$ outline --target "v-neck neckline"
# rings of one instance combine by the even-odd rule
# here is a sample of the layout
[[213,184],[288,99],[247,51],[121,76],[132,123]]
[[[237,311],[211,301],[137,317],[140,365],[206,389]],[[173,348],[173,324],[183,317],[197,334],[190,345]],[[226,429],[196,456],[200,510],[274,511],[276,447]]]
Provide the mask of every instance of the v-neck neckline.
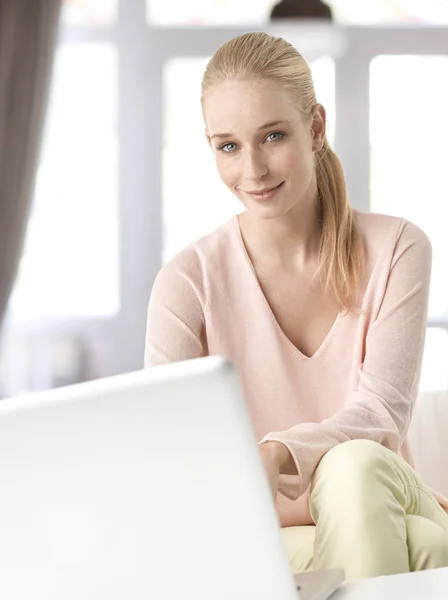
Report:
[[342,311],[339,311],[329,331],[315,352],[310,357],[303,353],[287,336],[277,320],[262,288],[256,272],[255,268],[249,255],[243,238],[238,218],[238,214],[235,214],[232,220],[239,244],[243,254],[245,261],[251,272],[258,291],[262,298],[266,308],[277,330],[287,346],[303,360],[310,361],[318,358],[325,349],[333,335],[336,327],[342,315]]

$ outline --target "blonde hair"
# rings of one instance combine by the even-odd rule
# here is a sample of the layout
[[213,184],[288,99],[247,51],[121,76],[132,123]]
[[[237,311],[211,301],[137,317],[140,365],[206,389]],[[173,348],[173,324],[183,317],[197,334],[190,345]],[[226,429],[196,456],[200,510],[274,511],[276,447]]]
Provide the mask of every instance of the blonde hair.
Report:
[[[353,211],[348,200],[344,172],[340,161],[325,137],[323,148],[315,154],[315,164],[322,232],[320,244],[320,261],[319,272],[325,291],[331,293],[341,309],[346,311],[357,310],[359,288],[362,280],[364,264],[364,254],[363,243]],[[293,46],[282,38],[274,37],[262,32],[253,32],[238,36],[226,43],[217,50],[207,65],[202,82],[201,102],[204,111],[204,101],[207,89],[226,80],[261,79],[273,81],[291,93],[296,100],[299,111],[307,118],[311,118],[313,107],[317,104],[311,72],[307,62]]]

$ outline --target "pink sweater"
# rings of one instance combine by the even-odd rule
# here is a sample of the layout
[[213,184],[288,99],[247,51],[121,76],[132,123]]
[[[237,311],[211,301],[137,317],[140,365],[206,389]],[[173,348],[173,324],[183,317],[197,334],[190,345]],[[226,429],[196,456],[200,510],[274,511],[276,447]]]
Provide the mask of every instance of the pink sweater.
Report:
[[[318,350],[311,358],[306,357],[291,343],[279,326],[262,291],[244,245],[236,216],[209,235],[191,244],[163,267],[156,278],[149,303],[145,357],[145,367],[214,354],[225,355],[235,364],[240,374],[257,439],[281,441],[289,448],[296,462],[298,475],[281,475],[276,505],[282,526],[312,524],[308,508],[308,490],[311,476],[325,453],[340,442],[361,438],[374,440],[401,454],[412,465],[412,459],[406,439],[418,388],[426,328],[427,304],[431,265],[431,245],[424,233],[415,225],[401,218],[355,211],[366,249],[367,266],[361,314],[340,314]],[[446,501],[437,494],[438,501],[447,507]]]

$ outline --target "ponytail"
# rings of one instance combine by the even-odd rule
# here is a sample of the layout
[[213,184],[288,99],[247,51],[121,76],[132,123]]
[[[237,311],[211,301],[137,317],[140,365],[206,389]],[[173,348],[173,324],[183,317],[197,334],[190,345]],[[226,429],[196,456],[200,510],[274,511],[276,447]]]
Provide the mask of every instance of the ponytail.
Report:
[[331,293],[341,308],[347,311],[356,310],[358,301],[358,293],[363,275],[364,257],[364,252],[362,240],[352,209],[348,202],[345,178],[340,160],[325,139],[324,146],[316,155],[316,175],[321,214],[322,232],[320,252],[321,261],[319,271],[320,277],[326,291]]

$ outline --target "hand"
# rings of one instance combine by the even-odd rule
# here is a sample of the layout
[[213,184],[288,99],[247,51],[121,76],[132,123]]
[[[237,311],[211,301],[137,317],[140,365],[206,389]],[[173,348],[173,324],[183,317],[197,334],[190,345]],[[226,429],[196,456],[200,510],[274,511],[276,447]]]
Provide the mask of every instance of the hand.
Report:
[[287,447],[283,443],[275,441],[269,442],[270,441],[259,444],[259,448],[266,474],[274,500],[275,501],[278,492],[279,476],[281,473],[290,474],[297,474],[297,469],[292,455]]
[[284,467],[292,457],[287,447],[280,442],[265,442],[259,445],[261,457],[272,494],[275,501],[278,490],[278,483],[279,477],[282,472]]
[[[275,501],[278,490],[278,486],[280,471],[280,454],[278,451],[278,442],[266,442],[259,445],[259,448],[265,471],[271,490],[274,500]],[[279,444],[284,447],[283,444]]]

